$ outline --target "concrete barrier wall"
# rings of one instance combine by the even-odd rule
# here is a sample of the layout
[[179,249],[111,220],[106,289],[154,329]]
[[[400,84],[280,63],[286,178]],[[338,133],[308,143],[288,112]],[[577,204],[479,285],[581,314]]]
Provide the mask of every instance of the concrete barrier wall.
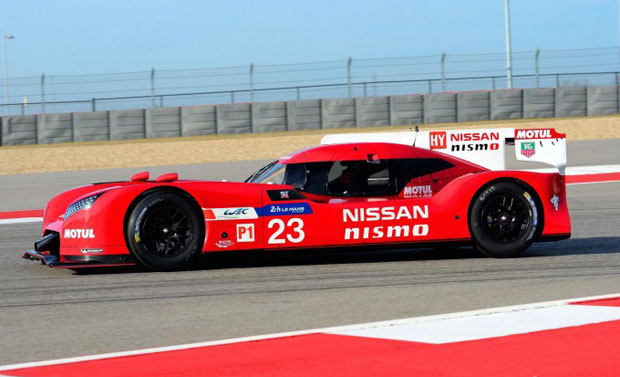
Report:
[[224,105],[218,105],[216,117],[217,121],[216,125],[218,134],[231,134],[248,133],[252,132],[252,123],[251,104],[226,104]]
[[24,116],[9,116],[3,117],[2,126],[2,141],[3,145],[16,145],[37,144],[38,139],[37,136],[37,115],[26,115]]
[[523,118],[523,90],[519,89],[513,89],[509,90],[501,90],[490,92],[490,104],[491,120],[514,119],[518,119]]
[[465,92],[457,94],[457,122],[480,121],[485,121],[490,120],[490,97],[489,92],[483,91],[478,92]]
[[603,86],[599,87],[587,87],[587,115],[590,116],[614,114],[618,113],[618,86]]
[[110,111],[109,114],[110,140],[117,140],[138,139],[145,138],[146,134],[145,117],[145,111],[142,109],[137,109],[133,110],[122,110]]
[[412,125],[424,123],[424,95],[413,94],[415,95],[408,95],[390,96],[390,125]]
[[555,117],[587,116],[587,88],[583,86],[577,86],[575,87],[561,87],[556,89]]
[[177,137],[181,136],[181,115],[179,107],[163,107],[159,108],[151,108],[145,110],[145,120],[146,138]]
[[534,88],[532,89],[523,89],[523,114],[524,118],[547,118],[555,116],[555,88]]
[[321,100],[301,100],[299,101],[291,101],[287,102],[287,119],[288,129],[291,130],[322,129],[321,116]]
[[180,109],[181,119],[181,135],[186,136],[209,135],[217,133],[217,119],[216,112],[217,106],[213,105],[205,105],[207,106],[183,107]]
[[346,98],[344,99],[325,99],[321,101],[322,128],[328,129],[331,128],[354,127],[356,126],[356,122],[355,99],[351,98]]
[[105,111],[98,111],[96,112],[81,112],[73,113],[73,120],[74,140],[78,142],[95,141],[101,141],[110,140],[109,112]]
[[390,125],[390,110],[389,97],[385,96],[381,97],[355,98],[355,116],[356,126],[360,127],[379,126],[386,126]]
[[281,131],[287,131],[287,111],[286,102],[266,102],[264,103],[256,103],[251,106],[252,116],[252,132],[257,133]]
[[42,114],[37,116],[36,125],[37,123],[37,144],[47,144],[67,142],[74,142],[72,114]]
[[428,124],[433,123],[451,123],[457,121],[457,97],[456,93],[439,93],[435,94],[430,94],[424,95],[424,123]]
[[188,107],[166,107],[142,109],[15,116],[5,116],[0,119],[0,145],[48,144],[53,143],[135,139],[219,134],[258,133],[295,130],[326,129],[346,127],[378,127],[392,125],[405,125],[529,118],[562,117],[616,114],[620,112],[619,86],[588,87],[580,86],[572,87],[478,91],[455,93],[416,94],[373,97],[211,105]]

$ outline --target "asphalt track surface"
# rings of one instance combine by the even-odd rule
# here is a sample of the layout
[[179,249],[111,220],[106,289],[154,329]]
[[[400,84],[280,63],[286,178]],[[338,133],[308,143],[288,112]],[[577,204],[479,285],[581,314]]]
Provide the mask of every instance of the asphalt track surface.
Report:
[[[495,259],[479,257],[471,248],[343,252],[334,251],[250,253],[209,256],[194,270],[168,273],[152,273],[133,268],[85,271],[55,270],[18,258],[20,251],[30,248],[40,231],[40,223],[0,225],[0,365],[5,364],[203,341],[460,311],[576,297],[617,293],[620,285],[620,183],[569,185],[568,196],[573,226],[573,238],[560,242],[534,245],[523,258]],[[0,211],[41,208],[53,193],[80,184],[96,181],[125,179],[138,169],[108,170],[14,176],[0,176],[1,200]],[[569,164],[573,166],[620,163],[620,140],[569,143]],[[156,168],[157,173],[178,170],[183,178],[241,179],[265,161]]]

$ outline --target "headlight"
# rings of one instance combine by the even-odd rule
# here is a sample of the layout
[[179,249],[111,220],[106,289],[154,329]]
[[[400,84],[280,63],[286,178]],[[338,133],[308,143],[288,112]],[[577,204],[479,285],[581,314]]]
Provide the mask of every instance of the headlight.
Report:
[[101,196],[104,193],[102,192],[85,198],[75,202],[68,207],[65,213],[64,220],[66,220],[71,216],[77,212],[81,210],[88,209],[93,205],[97,198]]

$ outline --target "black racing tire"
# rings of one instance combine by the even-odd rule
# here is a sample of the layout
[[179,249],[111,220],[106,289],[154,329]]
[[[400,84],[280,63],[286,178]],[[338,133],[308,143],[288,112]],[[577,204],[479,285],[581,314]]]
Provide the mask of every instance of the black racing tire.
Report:
[[481,253],[486,256],[502,258],[519,256],[531,245],[539,225],[539,209],[534,198],[534,193],[515,183],[509,182],[498,182],[487,187],[473,199],[470,211],[469,220],[470,230],[474,247]]
[[172,192],[156,191],[139,200],[129,215],[125,230],[125,234],[128,246],[131,252],[140,263],[149,269],[156,271],[167,271],[178,270],[186,268],[194,257],[200,253],[204,240],[204,220],[195,205],[183,195]]

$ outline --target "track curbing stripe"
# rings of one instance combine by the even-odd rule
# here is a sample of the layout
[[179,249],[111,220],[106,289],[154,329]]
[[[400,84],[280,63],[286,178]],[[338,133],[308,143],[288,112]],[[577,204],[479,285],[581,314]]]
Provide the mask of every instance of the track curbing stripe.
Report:
[[620,293],[613,294],[567,299],[485,309],[427,316],[375,322],[341,326],[278,333],[194,343],[171,346],[142,349],[60,359],[15,364],[0,366],[0,372],[11,370],[72,363],[96,360],[137,356],[147,354],[184,350],[196,348],[247,342],[263,341],[281,338],[321,333],[331,333],[352,330],[359,330],[416,323],[457,319],[487,315],[552,307],[580,302],[595,301],[620,297]]

